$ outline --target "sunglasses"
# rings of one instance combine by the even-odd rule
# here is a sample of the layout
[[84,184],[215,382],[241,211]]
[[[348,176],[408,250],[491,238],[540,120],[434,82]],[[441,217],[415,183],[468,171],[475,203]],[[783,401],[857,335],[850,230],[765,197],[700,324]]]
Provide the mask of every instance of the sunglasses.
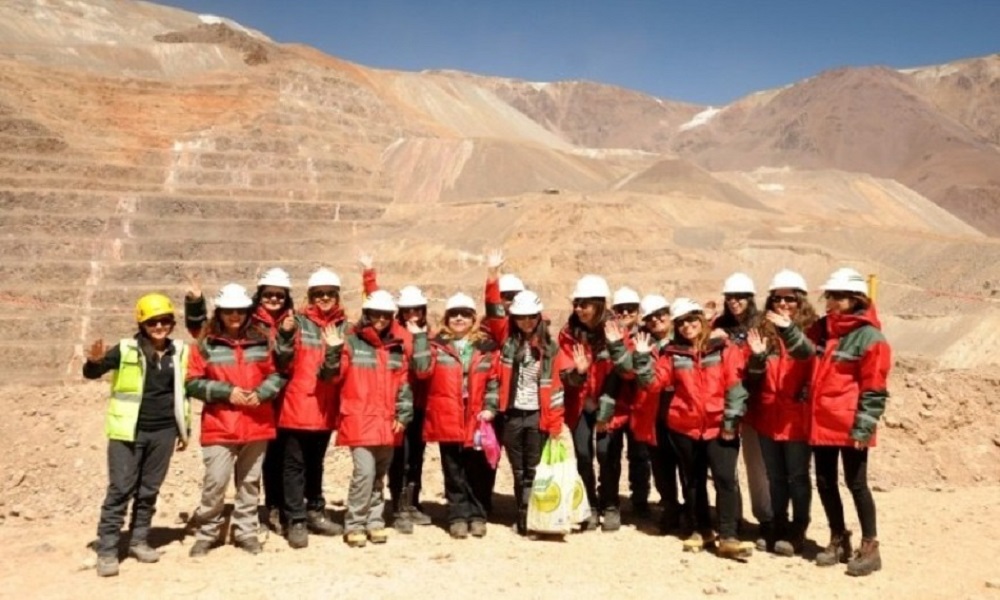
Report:
[[693,315],[686,315],[682,317],[675,320],[675,324],[679,326],[689,325],[695,323],[700,322],[700,316],[691,314]]
[[220,314],[225,315],[229,315],[236,314],[243,315],[247,314],[248,310],[247,308],[220,308],[219,310]]
[[459,317],[464,318],[469,320],[473,320],[476,315],[475,311],[464,309],[459,310],[451,310],[446,313],[446,318],[450,318]]
[[365,312],[368,319],[372,321],[385,320],[391,320],[395,313],[388,311],[384,311],[370,310]]
[[726,301],[734,300],[737,301],[748,301],[753,298],[752,294],[739,293],[741,294],[725,294],[724,297]]
[[427,308],[420,306],[416,306],[414,307],[400,307],[399,310],[402,313],[423,313]]
[[142,323],[145,327],[154,328],[159,326],[166,327],[172,327],[177,323],[173,317],[159,317],[155,318],[148,319]]
[[830,300],[839,301],[846,300],[852,297],[852,293],[841,291],[828,291],[824,293],[824,297]]
[[339,297],[339,291],[334,289],[320,289],[316,290],[309,291],[309,297],[313,299],[328,298],[335,299]]
[[573,299],[572,304],[573,308],[580,308],[595,307],[600,304],[601,300],[591,299]]
[[516,296],[518,292],[502,292],[500,295],[503,300],[508,301],[513,301]]
[[528,321],[536,319],[540,316],[536,314],[534,315],[513,315],[513,319],[516,321]]
[[771,301],[775,304],[781,303],[790,304],[794,304],[798,303],[798,297],[793,295],[771,295],[770,297]]
[[662,310],[651,314],[646,317],[644,320],[649,321],[653,320],[662,321],[668,320],[670,315],[668,310]]
[[628,314],[637,313],[639,310],[639,304],[621,304],[613,307],[613,311],[617,314]]
[[265,300],[275,300],[284,301],[287,296],[284,292],[267,291],[261,293],[261,298]]

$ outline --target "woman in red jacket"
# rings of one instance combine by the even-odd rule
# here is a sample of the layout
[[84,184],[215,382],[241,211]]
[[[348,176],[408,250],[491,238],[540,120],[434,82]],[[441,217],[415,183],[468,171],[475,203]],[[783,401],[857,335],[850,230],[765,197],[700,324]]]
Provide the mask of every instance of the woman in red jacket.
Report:
[[513,474],[517,514],[516,529],[519,535],[527,535],[527,512],[536,470],[541,458],[542,448],[548,436],[558,436],[564,427],[564,395],[559,378],[554,376],[554,363],[559,349],[549,332],[548,323],[542,316],[543,305],[535,293],[527,290],[517,294],[508,309],[510,323],[503,329],[511,333],[501,343],[499,354],[499,392],[497,403],[486,406],[491,414],[503,415],[503,443]]
[[[585,275],[577,282],[572,296],[573,313],[559,335],[560,351],[556,361],[556,369],[564,389],[566,423],[573,432],[574,444],[578,470],[583,482],[593,512],[584,525],[584,529],[597,529],[602,509],[607,508],[607,528],[616,530],[620,524],[620,515],[617,509],[617,499],[603,497],[604,503],[599,502],[598,483],[594,468],[595,451],[606,456],[611,437],[606,434],[612,412],[601,413],[602,421],[598,417],[599,402],[606,378],[613,370],[605,334],[605,323],[610,316],[607,305],[610,290],[606,281],[597,275]],[[611,473],[601,470],[602,488],[605,492],[613,487],[603,479]],[[597,442],[603,448],[595,448],[595,433],[600,434]]]
[[[819,566],[830,566],[847,561],[847,574],[855,576],[865,576],[882,568],[877,537],[875,504],[867,481],[868,449],[875,446],[877,424],[883,413],[888,396],[887,380],[891,364],[891,350],[881,330],[874,304],[869,297],[865,278],[854,269],[842,269],[833,273],[823,287],[827,313],[805,334],[787,317],[774,312],[767,313],[767,319],[776,326],[791,356],[797,359],[816,358],[810,385],[810,442],[815,456],[817,489],[831,529],[831,541],[825,550],[817,555],[816,561]],[[843,508],[837,484],[838,458],[843,464],[845,482],[852,495],[862,529],[862,547],[851,557],[850,533],[846,528]]]
[[[394,446],[402,442],[402,433],[412,418],[413,406],[412,395],[408,382],[409,354],[404,344],[402,329],[394,320],[396,306],[391,295],[382,289],[371,293],[364,301],[362,318],[343,340],[335,327],[324,330],[324,336],[328,347],[327,358],[321,377],[331,376],[340,386],[337,444],[350,448],[354,467],[348,493],[345,521],[345,542],[352,547],[363,547],[368,540],[379,545],[388,541],[384,515],[384,480],[392,458]],[[426,351],[426,337],[414,334],[414,352]],[[410,323],[410,331],[415,334],[420,332]]]
[[752,553],[752,547],[746,547],[736,538],[739,495],[737,491],[736,468],[739,452],[738,426],[744,411],[747,394],[740,380],[738,371],[742,361],[737,348],[724,339],[712,338],[708,323],[700,306],[687,298],[678,298],[670,307],[675,332],[672,342],[662,350],[653,369],[651,357],[651,337],[644,333],[636,337],[635,364],[638,384],[643,387],[674,388],[675,393],[669,407],[668,422],[670,439],[679,457],[683,474],[686,525],[692,532],[683,545],[685,550],[698,551],[713,540],[707,495],[698,493],[704,486],[710,468],[715,486],[720,536],[719,557],[740,558]]
[[[788,556],[801,553],[810,519],[811,500],[808,386],[814,360],[797,361],[791,358],[773,323],[765,321],[760,331],[753,329],[748,334],[748,343],[751,353],[746,373],[751,400],[743,423],[751,425],[758,433],[760,449],[767,471],[773,520],[772,537],[766,544],[778,554]],[[774,275],[764,309],[787,317],[802,330],[808,330],[816,320],[817,316],[807,297],[806,283],[802,276],[792,271],[784,270]],[[793,517],[789,524],[789,501],[793,508]],[[745,438],[745,445],[752,443]]]
[[442,330],[431,343],[431,370],[428,382],[428,401],[423,433],[425,442],[438,442],[440,450],[448,509],[449,533],[455,539],[486,536],[486,520],[490,509],[494,469],[490,466],[476,440],[481,421],[491,420],[494,414],[485,408],[497,404],[498,383],[495,360],[497,345],[476,326],[476,309],[474,301],[467,295],[459,293],[449,298],[446,304]]
[[215,313],[198,344],[192,348],[187,376],[186,390],[189,396],[203,400],[201,441],[205,472],[201,501],[193,520],[199,527],[190,553],[192,557],[203,556],[218,543],[223,519],[224,497],[229,481],[236,479],[236,496],[231,521],[235,545],[254,555],[262,550],[257,534],[257,505],[263,456],[267,443],[275,437],[275,412],[272,403],[285,381],[275,370],[269,347],[268,334],[248,318],[252,300],[244,288],[237,284],[228,284],[222,288],[215,302]]
[[277,442],[283,461],[284,518],[288,526],[286,538],[291,548],[305,548],[308,544],[308,532],[329,536],[342,534],[342,528],[327,517],[323,486],[324,460],[336,423],[337,388],[333,381],[318,377],[325,359],[324,330],[333,326],[344,336],[346,318],[339,301],[341,279],[328,269],[322,268],[312,273],[308,281],[308,304],[301,315],[288,314],[279,326],[275,358],[280,370],[288,374],[289,380],[284,391],[279,415]]

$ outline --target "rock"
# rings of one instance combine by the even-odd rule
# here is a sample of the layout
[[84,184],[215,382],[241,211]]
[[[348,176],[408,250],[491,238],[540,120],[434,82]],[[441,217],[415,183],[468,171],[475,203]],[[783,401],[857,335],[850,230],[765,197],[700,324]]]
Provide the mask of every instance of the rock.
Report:
[[996,436],[995,436],[992,441],[997,447],[1000,447],[1000,435]]
[[996,579],[992,579],[985,582],[985,587],[992,589],[1000,589],[1000,578]]
[[24,510],[23,506],[19,505],[14,505],[11,509],[8,514],[13,517],[20,517]]
[[877,483],[871,486],[874,492],[887,493],[891,490],[891,485],[884,483]]
[[900,428],[902,424],[899,418],[892,416],[886,416],[883,420],[884,425],[888,428],[895,429]]
[[11,487],[16,487],[20,485],[25,480],[26,476],[26,471],[22,470],[16,470],[11,473],[9,480]]
[[925,400],[922,404],[925,409],[928,410],[932,410],[937,407],[937,402],[932,399],[928,399],[930,400]]
[[68,449],[74,448],[78,446],[79,446],[79,441],[75,439],[68,439],[63,442],[63,446]]
[[920,410],[918,413],[920,417],[927,419],[931,418],[935,415],[932,411],[926,410]]
[[728,593],[728,589],[720,584],[716,584],[703,588],[703,594],[707,595],[724,594]]
[[50,468],[55,468],[59,466],[59,464],[57,460],[53,458],[50,458],[46,460],[46,466]]
[[81,561],[79,568],[82,571],[96,569],[97,559],[96,553],[91,555],[89,555]]

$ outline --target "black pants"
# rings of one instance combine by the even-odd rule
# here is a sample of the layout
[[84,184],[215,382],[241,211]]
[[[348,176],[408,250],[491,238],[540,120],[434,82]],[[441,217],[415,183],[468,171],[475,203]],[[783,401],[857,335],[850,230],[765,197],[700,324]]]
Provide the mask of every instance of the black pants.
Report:
[[812,449],[815,457],[816,487],[832,532],[842,532],[846,530],[843,506],[837,484],[837,460],[839,455],[842,459],[845,483],[852,495],[864,538],[873,539],[877,537],[876,516],[876,508],[867,480],[868,449],[857,450],[851,447],[817,446]]
[[506,414],[505,424],[503,432],[503,442],[508,460],[511,465],[514,482],[515,501],[519,520],[526,515],[537,466],[541,459],[541,451],[547,436],[539,430],[540,418],[540,410],[528,411],[516,409],[509,409]]
[[117,555],[120,533],[129,505],[132,500],[130,528],[132,545],[146,541],[151,524],[159,491],[167,473],[178,435],[176,426],[156,431],[137,431],[135,442],[109,440],[107,454],[109,483],[101,511],[97,533],[99,538],[97,552],[101,555]]
[[419,497],[422,486],[422,473],[426,444],[423,439],[423,429],[426,412],[422,409],[415,409],[413,419],[406,427],[402,444],[395,447],[388,474],[389,488],[393,505],[393,511],[397,512],[402,508],[401,503],[404,488],[410,485],[411,491],[409,500],[412,507],[419,507]]
[[710,469],[716,492],[716,505],[719,523],[719,533],[724,538],[734,538],[737,534],[738,504],[740,500],[736,477],[736,469],[739,452],[739,438],[727,442],[719,438],[708,440],[699,440],[671,431],[670,438],[677,453],[683,474],[684,508],[686,524],[700,530],[709,530],[711,525],[707,492],[707,476]]
[[308,511],[319,511],[325,509],[326,504],[323,491],[324,460],[332,435],[331,431],[314,431],[287,429],[279,429],[277,439],[283,461],[283,486],[284,514],[287,522],[305,521]]
[[[625,427],[595,434],[596,422],[596,412],[584,411],[573,432],[573,437],[578,471],[582,479],[589,503],[594,510],[600,512],[609,509],[618,509],[622,454],[624,445]],[[595,456],[597,460],[599,471],[595,471],[594,466]]]
[[651,461],[650,447],[646,444],[637,440],[630,428],[625,428],[625,438],[627,450],[628,476],[630,491],[630,500],[633,507],[647,505],[650,493]]
[[665,511],[674,515],[678,515],[681,507],[678,498],[678,478],[683,479],[677,454],[670,440],[669,431],[661,419],[656,425],[657,445],[649,448],[650,452],[650,459],[654,484],[661,499],[661,504]]
[[485,521],[488,513],[488,501],[492,491],[492,483],[495,479],[495,472],[487,462],[484,452],[465,447],[460,443],[439,443],[444,479],[445,494],[448,504],[448,523],[462,521],[481,520]]
[[791,503],[793,517],[792,522],[795,529],[804,533],[809,523],[812,493],[809,473],[811,452],[808,443],[803,441],[777,441],[761,434],[759,440],[761,451],[768,477],[772,514],[776,523],[783,524],[789,522],[789,503]]
[[268,442],[262,465],[262,477],[265,505],[269,508],[282,509],[284,505],[284,461],[282,453],[282,445],[277,438]]

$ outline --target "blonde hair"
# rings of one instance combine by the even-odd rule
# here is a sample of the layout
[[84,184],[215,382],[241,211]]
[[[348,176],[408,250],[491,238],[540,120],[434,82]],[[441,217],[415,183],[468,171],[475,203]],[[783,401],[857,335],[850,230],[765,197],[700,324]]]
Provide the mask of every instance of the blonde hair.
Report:
[[[477,314],[473,321],[469,331],[464,338],[470,342],[475,344],[490,338],[489,334],[480,327],[481,317]],[[442,339],[449,340],[459,339],[448,325],[449,318],[447,311],[441,320],[441,325],[438,334]]]

